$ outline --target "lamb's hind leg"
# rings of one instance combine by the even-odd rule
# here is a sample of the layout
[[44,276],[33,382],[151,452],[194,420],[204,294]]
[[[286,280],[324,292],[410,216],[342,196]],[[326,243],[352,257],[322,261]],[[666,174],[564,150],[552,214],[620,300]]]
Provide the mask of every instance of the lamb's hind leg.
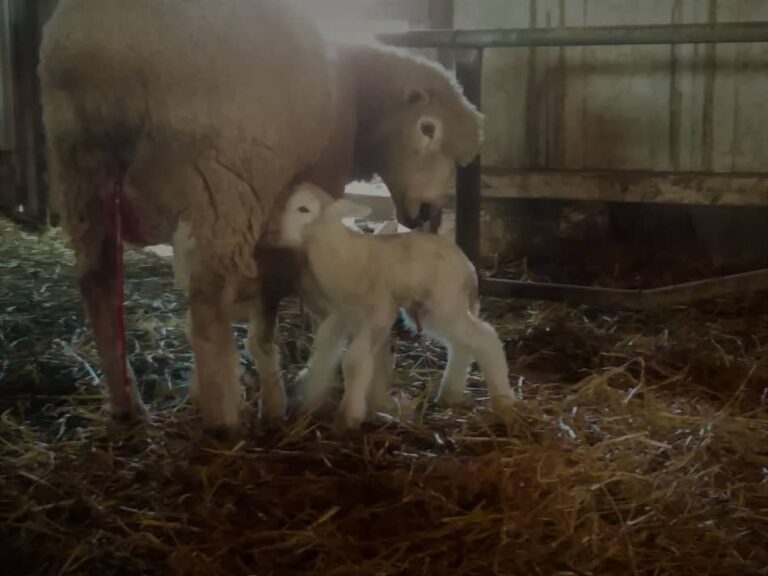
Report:
[[467,374],[473,358],[471,352],[467,347],[456,340],[447,342],[448,348],[448,358],[447,365],[440,386],[437,398],[439,404],[448,407],[457,406],[465,403],[467,399],[465,393],[467,378]]
[[[454,350],[457,346],[476,359],[484,375],[489,391],[492,405],[496,408],[504,409],[513,398],[513,394],[509,382],[507,362],[503,344],[492,326],[471,313],[468,313],[444,331],[447,340]],[[449,365],[445,376],[449,376],[448,372],[453,366]],[[458,359],[455,365],[458,374]]]
[[238,426],[242,395],[238,374],[239,359],[231,324],[230,311],[234,290],[230,280],[222,275],[193,273],[191,280],[190,304],[191,310],[191,333],[196,365],[196,399],[199,406],[205,427],[209,429],[232,429]]

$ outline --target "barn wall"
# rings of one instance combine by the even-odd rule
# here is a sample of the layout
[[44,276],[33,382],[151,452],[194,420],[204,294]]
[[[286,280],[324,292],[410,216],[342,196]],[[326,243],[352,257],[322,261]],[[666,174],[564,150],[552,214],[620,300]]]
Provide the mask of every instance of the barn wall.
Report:
[[[489,124],[485,163],[506,168],[589,170],[619,169],[665,171],[768,172],[768,44],[732,44],[713,46],[633,46],[487,50],[484,109],[495,120]],[[768,2],[761,0],[536,0],[511,2],[506,0],[456,0],[455,26],[460,29],[493,27],[534,28],[729,22],[768,20]]]
[[[630,46],[486,50],[483,107],[488,118],[484,154],[486,194],[494,198],[485,202],[483,240],[484,254],[517,257],[534,250],[553,250],[555,245],[547,240],[563,226],[562,202],[534,209],[535,202],[501,200],[519,195],[556,197],[589,196],[589,190],[600,190],[592,199],[620,199],[637,184],[652,197],[674,189],[675,198],[686,203],[696,199],[715,204],[738,188],[768,197],[768,44],[730,44],[713,46]],[[768,1],[758,0],[455,0],[455,28],[534,28],[768,21]],[[712,207],[686,208],[671,206],[608,206],[586,202],[579,207],[587,214],[599,214],[591,223],[608,227],[606,240],[642,243],[690,241],[709,250],[712,262],[753,261],[768,253],[768,241],[761,232],[768,224],[768,215],[756,209],[723,211]]]

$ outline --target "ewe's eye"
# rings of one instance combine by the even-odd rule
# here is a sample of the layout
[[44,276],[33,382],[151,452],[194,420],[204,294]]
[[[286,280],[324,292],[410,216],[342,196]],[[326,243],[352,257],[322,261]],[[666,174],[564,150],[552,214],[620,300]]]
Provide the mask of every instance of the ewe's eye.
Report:
[[298,209],[299,212],[304,213],[309,213],[310,211],[310,209],[308,207],[304,206],[300,206]]

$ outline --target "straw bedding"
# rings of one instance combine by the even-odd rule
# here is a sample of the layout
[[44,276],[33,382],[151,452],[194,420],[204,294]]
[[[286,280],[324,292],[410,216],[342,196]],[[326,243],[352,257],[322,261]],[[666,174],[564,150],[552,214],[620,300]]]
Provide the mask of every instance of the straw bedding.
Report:
[[[470,386],[477,403],[459,411],[439,410],[428,399],[446,358],[438,345],[404,338],[397,341],[401,418],[382,418],[355,434],[342,436],[332,430],[332,413],[289,420],[282,430],[263,430],[250,412],[243,436],[225,441],[202,435],[196,413],[184,403],[191,356],[180,326],[183,304],[172,286],[169,264],[151,253],[132,253],[127,256],[129,352],[155,419],[149,427],[127,429],[108,424],[102,416],[97,359],[73,282],[71,254],[58,232],[31,235],[0,219],[0,553],[4,574],[348,575],[440,574],[463,575],[703,575],[768,574],[768,305],[765,295],[643,315],[536,303],[485,301],[485,315],[497,326],[507,346],[515,391],[520,399],[515,418],[500,423],[488,410],[481,376],[473,371]],[[286,375],[290,382],[312,345],[298,303],[287,302],[281,319]],[[254,379],[246,355],[244,381]]]

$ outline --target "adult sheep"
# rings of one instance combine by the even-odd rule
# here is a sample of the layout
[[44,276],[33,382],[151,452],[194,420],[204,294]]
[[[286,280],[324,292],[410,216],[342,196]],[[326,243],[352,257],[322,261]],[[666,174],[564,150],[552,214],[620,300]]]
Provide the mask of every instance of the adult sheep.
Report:
[[202,415],[207,427],[230,427],[238,421],[237,355],[228,314],[234,284],[240,276],[256,276],[252,255],[272,205],[297,174],[307,170],[327,147],[336,108],[334,67],[316,27],[279,0],[61,0],[45,29],[41,52],[40,72],[44,118],[50,154],[52,189],[60,204],[63,226],[70,236],[76,255],[79,284],[94,333],[115,416],[130,416],[145,412],[129,369],[121,361],[118,280],[120,231],[127,242],[144,245],[169,242],[180,218],[191,224],[209,266],[194,272],[190,281],[193,343],[200,386]]
[[[346,184],[355,180],[369,180],[376,174],[380,175],[391,192],[399,222],[412,228],[439,221],[440,210],[447,196],[455,164],[467,164],[477,155],[482,138],[482,117],[463,95],[454,78],[440,65],[398,49],[372,45],[337,45],[337,99],[345,113],[338,114],[329,145],[313,167],[303,175],[304,180],[324,188],[337,198],[342,195]],[[302,271],[301,255],[273,246],[284,198],[276,206],[267,231],[257,249],[255,256],[262,274],[254,281],[245,281],[238,286],[238,320],[245,321],[250,311],[248,348],[260,373],[262,418],[274,421],[282,418],[287,401],[280,373],[279,351],[275,343],[277,310],[282,297],[297,291]],[[377,363],[376,378],[386,380],[391,376],[392,360],[388,348],[382,348]],[[176,246],[184,252],[183,261],[194,255],[193,241],[182,231]],[[315,303],[314,312],[321,312],[322,305]],[[387,390],[384,381],[375,389]],[[185,269],[189,264],[176,260]],[[182,270],[178,274],[183,277],[189,272]],[[388,399],[381,398],[383,408]]]

